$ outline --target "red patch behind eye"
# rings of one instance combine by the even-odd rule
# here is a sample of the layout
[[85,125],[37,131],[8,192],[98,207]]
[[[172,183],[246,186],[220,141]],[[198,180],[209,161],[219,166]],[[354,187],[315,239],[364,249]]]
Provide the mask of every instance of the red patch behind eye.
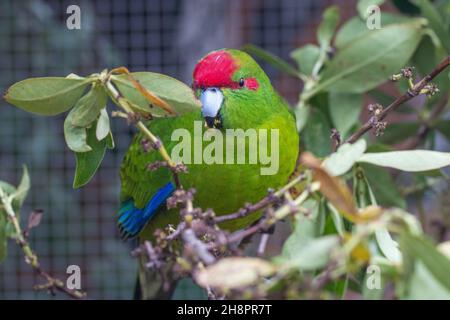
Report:
[[259,86],[259,84],[256,78],[249,78],[245,80],[245,84],[244,86],[251,90],[257,90]]
[[231,55],[225,51],[217,51],[208,55],[198,62],[194,70],[193,76],[194,80],[194,88],[219,87],[228,87],[235,88],[237,84],[232,80],[232,76],[237,67],[237,66]]

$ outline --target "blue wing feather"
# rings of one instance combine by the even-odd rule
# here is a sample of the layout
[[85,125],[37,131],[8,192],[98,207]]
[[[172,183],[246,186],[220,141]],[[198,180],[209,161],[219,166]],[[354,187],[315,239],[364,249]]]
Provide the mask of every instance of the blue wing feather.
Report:
[[118,212],[118,224],[122,239],[127,240],[125,239],[136,237],[143,229],[167,198],[172,194],[175,189],[173,183],[169,182],[157,191],[149,201],[146,206],[140,209],[135,207],[133,200],[129,199],[123,202]]

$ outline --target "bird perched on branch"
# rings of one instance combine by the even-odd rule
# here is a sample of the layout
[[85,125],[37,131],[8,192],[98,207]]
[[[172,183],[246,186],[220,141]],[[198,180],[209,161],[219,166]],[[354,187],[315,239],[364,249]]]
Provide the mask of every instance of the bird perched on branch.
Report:
[[[273,88],[268,77],[258,64],[247,54],[241,51],[232,49],[222,49],[208,54],[199,61],[194,69],[192,88],[202,104],[201,110],[190,112],[173,118],[157,118],[146,123],[151,132],[160,138],[168,152],[177,156],[187,167],[188,173],[179,175],[181,184],[185,189],[195,188],[194,206],[205,209],[212,208],[217,215],[231,213],[249,203],[257,201],[266,195],[269,188],[277,188],[285,184],[294,169],[298,154],[299,139],[294,118],[287,105]],[[148,164],[162,159],[157,150],[144,150],[141,142],[145,138],[142,133],[138,133],[125,156],[121,168],[121,207],[119,211],[118,224],[124,238],[152,239],[154,231],[169,224],[176,225],[179,221],[179,214],[177,210],[168,210],[165,201],[176,189],[170,169],[147,170]],[[231,231],[244,228],[259,218],[261,213],[257,212],[242,218],[225,222],[220,226]],[[153,297],[148,292],[143,298]],[[240,148],[238,143],[244,143],[244,147]]]

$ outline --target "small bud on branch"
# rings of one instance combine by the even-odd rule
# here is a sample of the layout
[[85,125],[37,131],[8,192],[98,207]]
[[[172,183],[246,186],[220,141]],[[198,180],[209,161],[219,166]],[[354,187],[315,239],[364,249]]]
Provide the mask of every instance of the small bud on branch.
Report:
[[[415,97],[420,94],[423,89],[438,75],[446,69],[450,64],[450,56],[448,56],[440,62],[438,66],[434,69],[427,75],[418,82],[411,87],[408,91],[396,99],[388,106],[382,111],[378,117],[378,121],[382,121],[392,111],[396,110],[399,106]],[[347,143],[353,143],[357,141],[360,137],[373,128],[373,121],[369,120],[346,140]]]

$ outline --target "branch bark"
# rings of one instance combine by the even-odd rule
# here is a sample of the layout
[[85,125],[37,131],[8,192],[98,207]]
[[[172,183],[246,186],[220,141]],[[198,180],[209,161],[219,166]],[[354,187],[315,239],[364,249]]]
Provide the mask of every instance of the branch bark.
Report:
[[[436,68],[418,82],[410,89],[402,95],[396,99],[388,106],[378,115],[378,120],[381,121],[386,118],[388,114],[392,111],[396,110],[399,106],[417,96],[420,94],[422,89],[427,85],[438,75],[447,68],[450,64],[450,56],[448,56],[440,62]],[[354,143],[362,136],[367,132],[373,128],[373,122],[369,120],[367,122],[348,138],[345,142],[348,143]]]

